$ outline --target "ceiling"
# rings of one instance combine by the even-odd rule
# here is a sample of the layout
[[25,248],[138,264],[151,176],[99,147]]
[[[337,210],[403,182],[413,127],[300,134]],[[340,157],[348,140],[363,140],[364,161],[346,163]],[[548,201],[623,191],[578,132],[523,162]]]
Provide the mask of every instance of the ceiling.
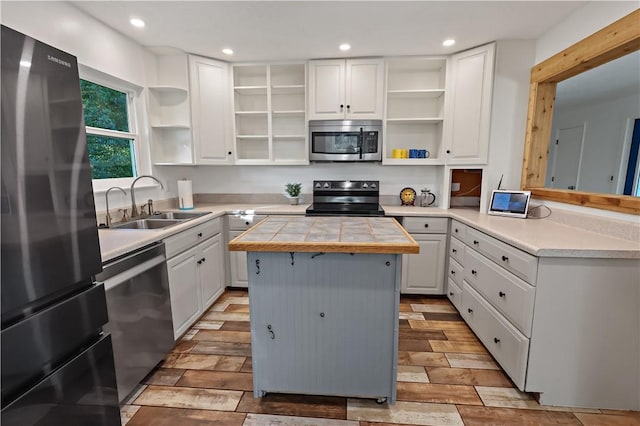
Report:
[[[178,48],[187,52],[234,62],[250,61],[430,54],[448,54],[499,39],[536,39],[551,27],[588,2],[579,1],[293,1],[73,1],[73,5],[142,45],[150,47],[167,46]],[[147,22],[143,29],[133,27],[128,21],[133,16]],[[453,37],[457,42],[453,47],[442,47],[442,40]],[[342,43],[350,43],[353,49],[342,53],[337,46]],[[231,57],[220,52],[226,46],[236,51]]]

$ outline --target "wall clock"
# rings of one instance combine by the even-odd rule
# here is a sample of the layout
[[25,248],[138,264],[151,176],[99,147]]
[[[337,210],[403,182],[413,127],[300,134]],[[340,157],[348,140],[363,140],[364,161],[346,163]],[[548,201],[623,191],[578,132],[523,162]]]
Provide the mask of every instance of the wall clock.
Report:
[[415,206],[416,192],[413,188],[408,187],[402,189],[400,193],[401,205],[411,206]]

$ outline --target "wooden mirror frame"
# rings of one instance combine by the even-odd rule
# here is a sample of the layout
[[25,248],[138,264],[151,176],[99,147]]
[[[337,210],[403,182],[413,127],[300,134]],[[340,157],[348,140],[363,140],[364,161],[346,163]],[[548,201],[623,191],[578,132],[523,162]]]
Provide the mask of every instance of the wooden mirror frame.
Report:
[[640,49],[640,8],[635,11],[533,67],[531,73],[530,92],[521,183],[521,189],[530,190],[535,198],[579,205],[620,212],[640,215],[640,197],[544,188],[549,144],[552,125],[553,111],[557,83],[564,80]]

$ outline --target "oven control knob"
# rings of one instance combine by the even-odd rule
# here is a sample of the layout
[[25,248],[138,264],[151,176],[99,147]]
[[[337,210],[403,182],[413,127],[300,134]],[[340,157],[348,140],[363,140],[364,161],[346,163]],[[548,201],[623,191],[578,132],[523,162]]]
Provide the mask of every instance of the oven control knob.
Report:
[[370,186],[365,182],[364,184],[363,182],[362,188],[366,189],[367,188]]
[[321,188],[322,184],[321,186],[321,183],[317,182],[319,183],[316,183],[315,188]]
[[377,187],[378,186],[374,183],[372,183],[371,186],[372,189],[376,189]]
[[326,182],[325,184],[324,182],[323,188],[329,188],[330,186],[328,182]]

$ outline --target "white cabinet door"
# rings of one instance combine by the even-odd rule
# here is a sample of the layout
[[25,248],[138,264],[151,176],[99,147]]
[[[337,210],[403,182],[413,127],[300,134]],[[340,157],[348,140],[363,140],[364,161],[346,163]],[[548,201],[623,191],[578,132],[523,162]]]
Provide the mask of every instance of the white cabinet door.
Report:
[[206,311],[217,298],[224,291],[223,278],[223,271],[222,262],[223,252],[221,234],[217,235],[198,245],[198,257],[199,280],[202,296],[202,312]]
[[489,44],[457,54],[452,57],[452,76],[450,86],[450,94],[445,121],[447,128],[445,139],[446,164],[486,164],[488,152],[494,64],[495,44]]
[[189,62],[192,127],[193,138],[197,164],[223,165],[232,163],[233,157],[232,149],[233,143],[230,124],[232,121],[230,103],[229,70],[227,63],[190,55]]
[[[236,287],[248,288],[247,256],[247,253],[243,251],[230,251],[229,253],[231,274],[231,286]],[[229,233],[230,236],[230,240],[235,238],[240,235],[243,231],[233,231]]]
[[309,98],[308,119],[340,119],[344,118],[345,112],[345,60],[322,60],[322,61],[309,61]]
[[171,259],[167,263],[171,302],[173,326],[174,328],[174,338],[177,339],[184,333],[199,316],[202,312],[200,299],[201,299],[198,281],[198,266],[197,262],[200,251],[195,247]]
[[346,113],[345,118],[350,119],[382,119],[384,78],[384,59],[352,59],[346,61],[346,96],[345,100],[346,104]]
[[443,234],[412,234],[412,236],[420,246],[420,254],[403,255],[402,276],[402,285],[401,289],[403,293],[426,294],[444,294],[444,276],[446,245],[447,235]]

